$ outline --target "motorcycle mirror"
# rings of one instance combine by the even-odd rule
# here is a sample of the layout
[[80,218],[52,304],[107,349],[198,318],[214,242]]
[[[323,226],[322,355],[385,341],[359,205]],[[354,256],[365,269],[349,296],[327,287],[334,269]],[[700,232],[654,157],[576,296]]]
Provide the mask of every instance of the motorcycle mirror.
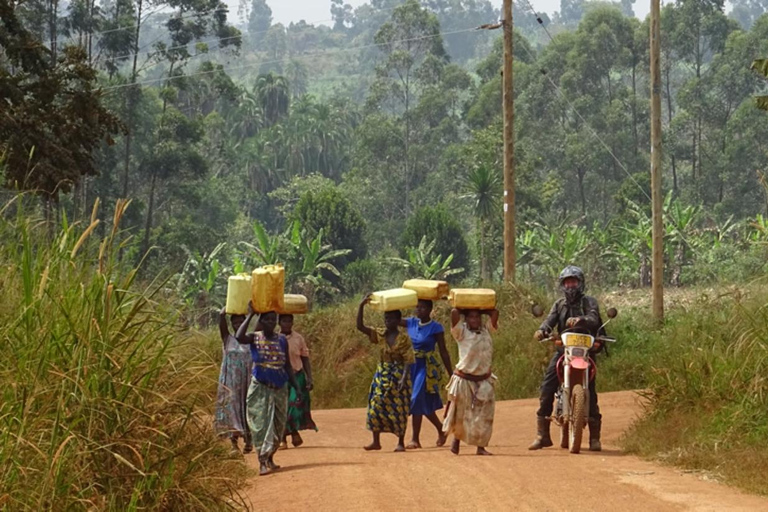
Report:
[[612,319],[616,317],[618,313],[617,309],[615,308],[611,308],[607,310],[607,316]]
[[542,307],[538,304],[534,304],[531,308],[531,312],[534,317],[538,318],[544,315],[544,311]]

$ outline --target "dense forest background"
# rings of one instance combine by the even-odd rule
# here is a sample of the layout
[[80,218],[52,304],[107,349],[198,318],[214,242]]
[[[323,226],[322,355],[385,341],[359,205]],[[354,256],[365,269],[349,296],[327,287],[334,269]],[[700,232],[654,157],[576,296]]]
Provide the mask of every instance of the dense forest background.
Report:
[[[289,286],[322,303],[376,288],[395,285],[406,274],[474,283],[500,280],[502,212],[501,31],[477,28],[498,21],[499,13],[488,0],[376,0],[357,8],[333,0],[331,25],[302,21],[285,26],[273,21],[267,0],[243,1],[235,14],[217,0],[25,0],[0,0],[0,154],[6,187],[36,192],[48,218],[66,223],[89,218],[98,201],[101,231],[108,232],[118,197],[132,200],[122,220],[121,258],[151,273],[166,272],[186,303],[206,308],[221,304],[228,274],[279,260],[289,266]],[[518,261],[520,277],[544,284],[566,263],[582,264],[594,282],[604,286],[646,286],[650,275],[648,22],[635,18],[632,3],[562,0],[559,13],[539,16],[528,0],[515,4],[515,64]],[[662,14],[665,206],[667,279],[673,286],[720,279],[744,280],[765,270],[768,235],[768,115],[754,104],[766,83],[749,65],[768,56],[768,1],[738,0],[726,8],[722,0],[680,0],[665,4]]]

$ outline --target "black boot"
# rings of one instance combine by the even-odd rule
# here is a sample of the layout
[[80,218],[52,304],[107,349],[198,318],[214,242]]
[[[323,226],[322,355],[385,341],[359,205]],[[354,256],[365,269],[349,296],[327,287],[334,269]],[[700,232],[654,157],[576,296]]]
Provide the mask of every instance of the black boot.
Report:
[[528,448],[530,450],[536,450],[547,447],[554,446],[550,436],[550,421],[546,418],[537,416],[537,437]]
[[601,420],[597,419],[589,419],[589,431],[590,435],[589,444],[589,451],[594,451],[598,452],[601,451],[601,443],[600,439],[601,425]]

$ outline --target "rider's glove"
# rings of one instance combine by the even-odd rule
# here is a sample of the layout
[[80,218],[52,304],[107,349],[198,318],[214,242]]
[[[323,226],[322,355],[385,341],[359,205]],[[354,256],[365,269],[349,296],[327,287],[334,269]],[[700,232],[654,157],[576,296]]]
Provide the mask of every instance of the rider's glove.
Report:
[[567,319],[566,323],[566,327],[569,328],[575,327],[577,325],[582,321],[582,317],[571,317]]
[[547,337],[547,333],[543,330],[537,330],[534,335],[534,339],[537,341],[541,341]]

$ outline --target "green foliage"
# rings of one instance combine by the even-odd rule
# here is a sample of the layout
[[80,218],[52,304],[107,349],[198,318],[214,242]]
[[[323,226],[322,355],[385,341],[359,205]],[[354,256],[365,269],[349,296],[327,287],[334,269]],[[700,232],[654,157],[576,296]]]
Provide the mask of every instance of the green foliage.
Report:
[[449,255],[453,255],[452,261],[454,268],[466,269],[469,265],[469,253],[461,225],[451,213],[446,205],[439,205],[434,207],[424,207],[418,210],[409,218],[401,239],[402,255],[407,256],[408,248],[418,247],[424,238],[434,244],[433,253],[445,259]]
[[768,390],[762,376],[766,373],[765,343],[768,327],[765,303],[758,297],[746,297],[744,290],[716,291],[700,295],[691,307],[673,313],[660,332],[647,331],[643,345],[651,372],[646,373],[650,413],[635,423],[624,443],[630,450],[646,455],[657,456],[691,469],[715,470],[728,481],[753,491],[766,492],[765,484],[754,479],[755,470],[759,472],[768,440],[765,428]]
[[361,296],[373,290],[381,289],[384,285],[384,280],[385,266],[379,261],[367,259],[361,259],[352,262],[345,267],[341,277],[341,290],[347,296]]
[[119,263],[119,224],[127,204],[118,203],[112,225],[99,237],[99,227],[104,225],[95,209],[89,222],[46,227],[28,206],[32,202],[21,196],[3,207],[0,222],[0,279],[4,284],[4,298],[0,313],[0,332],[4,349],[0,358],[0,492],[7,507],[23,510],[90,508],[108,510],[160,509],[217,510],[232,506],[232,499],[244,507],[243,499],[232,491],[245,481],[241,462],[226,457],[226,448],[217,441],[210,422],[211,385],[218,365],[195,337],[183,332],[178,313],[163,293],[166,282],[160,279],[145,285],[137,281],[138,269]]
[[365,241],[365,221],[350,201],[338,188],[327,186],[321,189],[309,190],[303,194],[296,205],[292,218],[299,221],[303,227],[315,235],[323,231],[326,242],[336,249],[347,249],[350,253],[344,258],[338,260],[339,269],[343,269],[348,263],[367,257],[367,247]]
[[92,154],[102,142],[112,143],[112,137],[121,127],[118,118],[103,106],[102,94],[96,87],[97,71],[88,63],[88,57],[82,48],[66,47],[61,56],[52,55],[21,23],[16,15],[13,2],[2,0],[0,6],[0,47],[3,51],[0,70],[0,95],[3,99],[3,114],[0,119],[0,153],[4,154],[8,164],[4,183],[6,187],[35,191],[54,201],[63,193],[70,191],[83,177],[97,173]]
[[434,254],[435,240],[428,242],[424,236],[417,247],[406,247],[406,251],[407,259],[399,258],[390,258],[391,261],[404,267],[409,270],[409,275],[413,275],[420,278],[432,280],[445,280],[451,276],[460,274],[464,272],[464,268],[451,268],[451,264],[454,258],[452,253],[445,257],[440,254]]

